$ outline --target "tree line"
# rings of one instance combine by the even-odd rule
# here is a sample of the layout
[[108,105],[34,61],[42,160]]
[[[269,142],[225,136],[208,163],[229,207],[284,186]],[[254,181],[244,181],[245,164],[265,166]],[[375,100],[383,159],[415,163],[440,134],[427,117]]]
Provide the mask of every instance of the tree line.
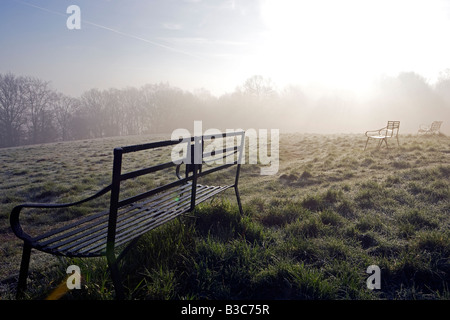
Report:
[[362,99],[348,92],[324,90],[310,87],[290,86],[280,89],[269,79],[256,75],[249,78],[232,92],[216,97],[204,89],[189,92],[165,83],[143,85],[139,88],[131,87],[120,89],[112,88],[104,90],[91,89],[74,98],[54,90],[49,82],[33,77],[15,75],[11,73],[0,74],[0,147],[9,147],[30,144],[129,135],[160,133],[170,133],[177,128],[190,128],[195,120],[202,120],[205,128],[233,129],[242,128],[278,128],[282,130],[319,132],[328,130],[343,131],[360,130],[354,124],[359,119],[382,119],[387,116],[399,117],[405,114],[417,121],[427,114],[444,118],[450,116],[450,70],[442,73],[436,84],[431,85],[421,76],[415,73],[402,73],[395,77],[385,77],[377,82],[370,96]]

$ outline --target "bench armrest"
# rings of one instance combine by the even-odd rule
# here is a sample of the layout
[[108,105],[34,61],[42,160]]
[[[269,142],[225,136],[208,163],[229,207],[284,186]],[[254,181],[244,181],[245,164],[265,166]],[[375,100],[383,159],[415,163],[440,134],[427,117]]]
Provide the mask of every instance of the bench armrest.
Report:
[[[180,165],[179,163],[176,167],[175,173],[178,179],[180,180],[185,179],[182,175],[181,177],[180,171],[180,167],[184,164],[182,162]],[[186,166],[191,166],[188,164],[186,164]],[[201,170],[201,164],[200,166],[200,172]],[[190,172],[193,170],[189,171]]]
[[175,173],[177,177],[179,180],[183,179],[183,177],[181,177],[180,172],[180,168],[182,164],[181,163],[176,166],[176,171]]
[[388,127],[384,127],[382,128],[377,130],[373,130],[367,131],[365,133],[366,136],[370,136],[374,134],[376,134],[381,135],[381,131],[386,129]]
[[106,193],[110,191],[112,186],[108,184],[108,186],[99,191],[93,195],[89,197],[75,202],[69,203],[63,203],[59,204],[51,203],[46,204],[42,203],[26,203],[15,206],[12,210],[10,217],[10,223],[12,230],[17,237],[23,240],[31,241],[32,240],[31,236],[25,233],[21,227],[19,219],[20,213],[23,208],[37,208],[41,209],[48,208],[62,208],[74,206],[87,202],[101,196]]

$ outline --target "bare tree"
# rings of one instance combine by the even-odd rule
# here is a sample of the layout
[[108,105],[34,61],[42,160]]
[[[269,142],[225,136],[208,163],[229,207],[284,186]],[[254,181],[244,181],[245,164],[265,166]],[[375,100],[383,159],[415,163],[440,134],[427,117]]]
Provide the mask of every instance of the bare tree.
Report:
[[4,75],[0,74],[0,146],[8,147],[18,145],[19,146],[22,132],[22,128],[26,120],[25,119],[26,104],[24,103],[23,96],[25,89],[26,78],[22,77],[17,77],[10,73]]
[[159,114],[159,110],[157,109],[157,105],[155,99],[155,94],[156,90],[154,85],[147,84],[140,88],[140,94],[142,98],[142,103],[143,111],[142,109],[143,126],[142,131],[148,133],[152,133],[156,132],[155,128],[156,128],[158,120]]
[[53,111],[57,128],[61,140],[66,141],[72,139],[71,128],[71,123],[73,119],[75,111],[79,104],[79,100],[75,98],[67,96],[61,93],[58,93],[55,102],[53,106]]
[[96,89],[92,89],[82,94],[81,99],[81,107],[82,109],[79,115],[83,117],[89,129],[89,137],[96,138],[105,136],[106,118],[107,114],[104,101],[104,96],[100,90]]
[[123,135],[122,131],[124,119],[123,108],[121,101],[122,91],[114,88],[110,88],[101,92],[102,100],[102,117],[101,121],[103,122],[103,136],[114,136]]
[[435,86],[437,92],[444,100],[447,104],[450,104],[450,69],[446,69],[439,74],[438,80]]
[[38,143],[51,141],[54,136],[53,115],[51,109],[56,100],[56,92],[50,88],[49,82],[43,81],[36,78],[27,78],[25,84],[24,96],[23,96],[27,111],[29,132],[28,132],[31,143]]
[[245,81],[243,86],[244,92],[253,96],[259,99],[262,99],[274,96],[275,92],[274,86],[271,80],[260,75],[254,75]]
[[185,102],[183,98],[183,90],[162,83],[161,84],[149,85],[144,86],[141,90],[143,94],[143,102],[149,122],[148,127],[148,131],[153,133],[168,132],[174,127],[180,126],[180,124],[176,122],[179,118]]
[[135,88],[130,87],[121,91],[121,110],[123,123],[123,127],[122,134],[141,134],[144,130],[144,124],[146,120],[144,110],[144,100],[142,92]]

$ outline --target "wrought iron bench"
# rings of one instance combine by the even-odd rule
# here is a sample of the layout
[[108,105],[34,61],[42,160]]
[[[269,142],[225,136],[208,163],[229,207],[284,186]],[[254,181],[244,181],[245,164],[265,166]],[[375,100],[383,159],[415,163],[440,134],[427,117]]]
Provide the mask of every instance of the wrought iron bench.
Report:
[[[64,204],[44,204],[34,203],[22,204],[14,207],[10,216],[11,227],[16,236],[24,241],[17,291],[17,298],[22,297],[26,287],[31,251],[35,249],[55,255],[71,257],[95,257],[106,256],[117,299],[124,299],[124,293],[118,263],[131,246],[145,233],[183,214],[193,210],[196,205],[229,188],[234,188],[239,210],[243,214],[238,188],[238,184],[245,134],[241,131],[217,135],[207,135],[174,141],[170,140],[115,148],[112,173],[112,183],[90,197],[76,202]],[[85,203],[109,193],[109,208],[84,216],[75,222],[32,237],[24,231],[19,220],[22,209],[35,208],[32,210],[67,208]],[[141,165],[131,171],[125,172],[123,162],[128,155],[147,150],[151,155],[169,149],[173,151],[176,144],[184,154],[176,161],[170,161],[148,166]],[[139,184],[140,192],[131,192],[125,187],[126,183],[150,174],[161,175],[163,170],[172,172],[171,182],[154,187],[149,187]],[[223,177],[229,184],[214,186],[199,184],[199,178],[227,169],[232,171],[232,176]],[[185,165],[185,172],[182,176],[180,169]],[[219,141],[223,142],[219,149],[214,146],[220,146]],[[172,174],[174,166],[176,175]]]
[[431,134],[431,135],[435,134],[439,135],[440,133],[440,128],[443,121],[433,121],[431,125],[423,125],[425,124],[420,125],[418,132],[418,134]]
[[387,126],[377,130],[368,131],[364,132],[367,137],[367,138],[364,150],[366,150],[369,140],[372,139],[378,140],[378,143],[377,148],[381,147],[383,141],[388,149],[388,146],[387,139],[395,137],[399,146],[398,134],[400,123],[400,121],[388,121]]

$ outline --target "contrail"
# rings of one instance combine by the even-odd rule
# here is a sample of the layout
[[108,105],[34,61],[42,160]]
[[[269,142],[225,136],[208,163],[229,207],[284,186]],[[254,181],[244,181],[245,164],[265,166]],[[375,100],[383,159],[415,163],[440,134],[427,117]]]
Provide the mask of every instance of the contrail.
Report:
[[59,15],[63,16],[67,16],[65,14],[51,10],[32,4],[23,1],[17,0],[12,0],[15,2],[19,3],[32,7],[48,12]]
[[140,37],[130,34],[117,30],[104,26],[88,21],[84,20],[82,22],[105,30],[111,31],[120,35],[121,35],[139,40],[162,48],[176,52],[184,54],[195,58],[202,59],[200,56],[181,50],[168,46]]
[[[86,24],[109,31],[113,32],[117,34],[138,40],[169,50],[175,52],[199,59],[203,59],[203,57],[193,54],[189,52],[174,48],[157,42],[140,37],[127,33],[105,26],[86,20],[82,20],[82,23]],[[42,7],[24,1],[18,0],[13,0],[13,1],[35,8],[54,14],[67,17],[67,14],[55,11]]]

